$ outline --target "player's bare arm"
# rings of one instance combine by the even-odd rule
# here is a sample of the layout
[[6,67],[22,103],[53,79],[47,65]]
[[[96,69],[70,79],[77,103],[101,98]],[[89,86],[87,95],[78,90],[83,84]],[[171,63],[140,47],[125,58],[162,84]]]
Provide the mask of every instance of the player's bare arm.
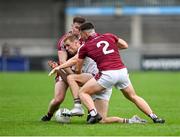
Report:
[[79,56],[76,55],[70,59],[62,64],[56,67],[52,70],[51,71],[49,74],[49,76],[54,75],[52,74],[58,73],[61,69],[65,69],[77,64],[77,57]]
[[59,69],[64,69],[72,66],[77,64],[77,58],[78,56],[76,54],[75,56],[71,58],[67,61],[59,66]]
[[82,67],[84,62],[84,59],[77,58],[76,71],[77,74],[80,74],[81,72]]
[[[67,52],[65,51],[58,51],[59,64],[62,64],[66,62],[68,57]],[[71,68],[65,68],[64,71],[68,74],[73,74],[73,70],[72,72]]]
[[118,40],[117,45],[119,49],[127,49],[128,47],[128,46],[127,42],[120,38],[118,38]]

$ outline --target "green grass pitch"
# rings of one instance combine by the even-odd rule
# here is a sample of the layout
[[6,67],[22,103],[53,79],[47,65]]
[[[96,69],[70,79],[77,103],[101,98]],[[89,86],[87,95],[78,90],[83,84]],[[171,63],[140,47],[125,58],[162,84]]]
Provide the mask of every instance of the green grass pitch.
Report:
[[[54,118],[49,122],[41,122],[40,120],[41,116],[45,114],[47,110],[48,104],[52,97],[53,97],[54,81],[53,77],[48,77],[46,73],[41,73],[35,72],[31,73],[13,73],[7,72],[5,73],[0,73],[0,135],[3,136],[41,136],[48,135],[55,136],[126,136],[124,135],[133,136],[172,136],[176,136],[180,135],[180,72],[131,72],[130,75],[131,80],[138,94],[144,98],[158,115],[166,120],[166,124],[153,124],[151,120],[136,108],[136,106],[127,100],[122,94],[122,93],[114,89],[110,102],[109,115],[119,116],[128,118],[136,114],[143,118],[148,120],[148,123],[143,125],[137,124],[122,124],[118,123],[112,124],[103,124],[87,125],[85,121],[87,116],[79,117],[73,117],[70,124],[60,124],[55,122]],[[72,97],[69,91],[64,102],[61,107],[71,108],[73,105]]]

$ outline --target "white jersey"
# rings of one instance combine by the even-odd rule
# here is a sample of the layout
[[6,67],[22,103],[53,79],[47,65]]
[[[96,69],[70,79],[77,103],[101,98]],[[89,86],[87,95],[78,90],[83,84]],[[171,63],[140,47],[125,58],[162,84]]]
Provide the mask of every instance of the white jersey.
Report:
[[82,69],[82,73],[89,73],[93,75],[95,75],[99,72],[95,61],[88,57],[86,57],[84,61],[84,63]]

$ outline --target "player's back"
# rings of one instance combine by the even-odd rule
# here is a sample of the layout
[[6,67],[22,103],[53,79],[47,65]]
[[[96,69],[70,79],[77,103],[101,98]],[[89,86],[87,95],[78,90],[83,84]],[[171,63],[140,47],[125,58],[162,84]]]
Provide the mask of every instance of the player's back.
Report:
[[115,70],[120,69],[125,67],[121,60],[119,53],[118,48],[116,44],[117,40],[117,38],[109,35],[104,34],[106,35],[101,35],[96,37],[91,40],[87,41],[85,45],[83,46],[82,47],[82,51],[83,49],[85,53],[86,51],[86,56],[87,56],[93,59],[97,64],[98,68],[100,71],[107,70]]

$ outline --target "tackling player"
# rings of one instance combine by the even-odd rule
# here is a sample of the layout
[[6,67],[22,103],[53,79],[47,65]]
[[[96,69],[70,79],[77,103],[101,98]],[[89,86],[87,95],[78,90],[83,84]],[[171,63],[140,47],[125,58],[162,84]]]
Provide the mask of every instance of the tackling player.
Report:
[[91,117],[90,118],[88,122],[90,124],[99,122],[99,120],[101,117],[97,112],[94,104],[90,96],[90,95],[101,91],[107,88],[112,88],[110,87],[114,86],[120,90],[121,90],[125,97],[131,101],[142,111],[152,119],[154,123],[163,123],[166,121],[162,119],[157,117],[153,112],[148,104],[144,99],[137,95],[133,87],[129,78],[126,66],[123,63],[119,53],[119,49],[125,49],[129,47],[125,41],[121,42],[122,40],[123,39],[119,39],[116,35],[111,34],[107,35],[102,35],[98,36],[96,35],[94,27],[92,23],[83,23],[80,28],[81,32],[81,36],[86,42],[80,49],[78,53],[78,64],[79,72],[82,67],[83,62],[86,56],[91,57],[97,64],[97,66],[99,70],[99,74],[95,78],[91,78],[80,90],[80,94],[79,95],[81,99],[82,103],[83,102],[90,112]]

